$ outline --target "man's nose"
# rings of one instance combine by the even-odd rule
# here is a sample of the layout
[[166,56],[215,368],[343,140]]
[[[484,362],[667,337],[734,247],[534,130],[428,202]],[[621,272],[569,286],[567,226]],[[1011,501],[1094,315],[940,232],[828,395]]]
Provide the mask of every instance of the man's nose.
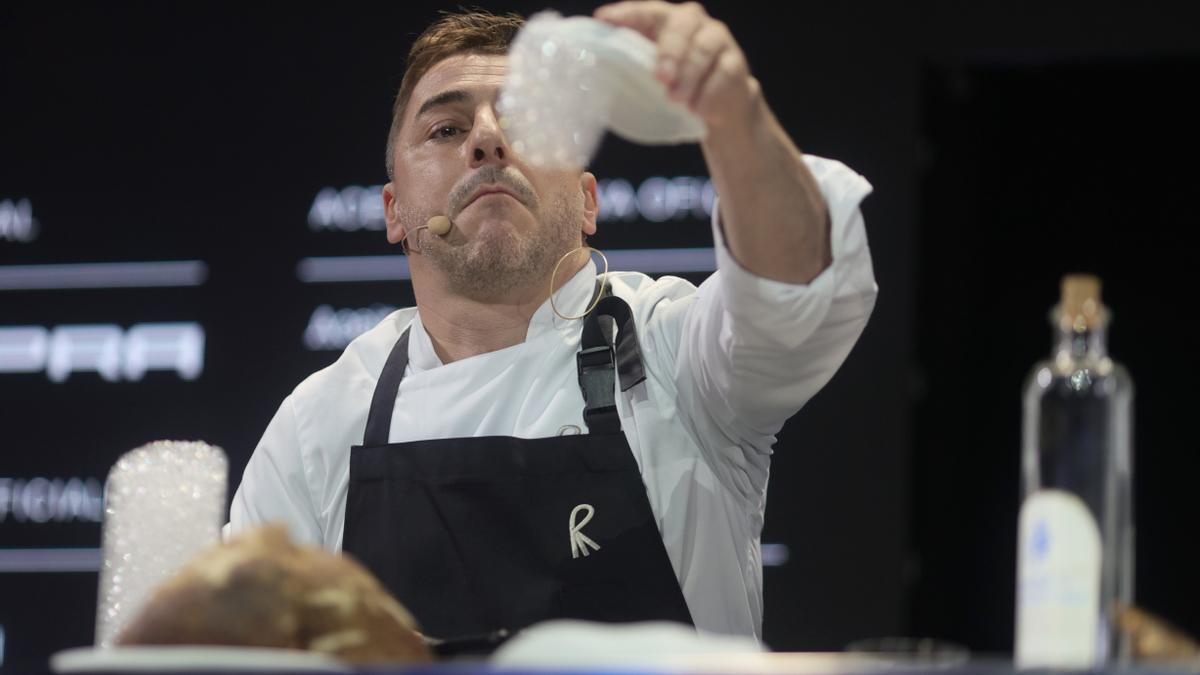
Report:
[[505,135],[500,127],[497,116],[491,105],[485,105],[477,112],[475,122],[473,126],[469,149],[471,168],[477,168],[489,163],[507,164],[511,159],[512,153]]

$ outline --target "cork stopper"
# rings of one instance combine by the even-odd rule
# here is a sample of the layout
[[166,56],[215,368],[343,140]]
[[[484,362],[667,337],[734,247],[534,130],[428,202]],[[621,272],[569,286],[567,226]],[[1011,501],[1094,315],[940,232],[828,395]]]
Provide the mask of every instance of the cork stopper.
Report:
[[1101,299],[1101,280],[1093,275],[1075,274],[1064,276],[1061,283],[1061,294],[1060,315],[1062,323],[1078,331],[1092,329],[1100,326],[1104,320],[1105,314]]

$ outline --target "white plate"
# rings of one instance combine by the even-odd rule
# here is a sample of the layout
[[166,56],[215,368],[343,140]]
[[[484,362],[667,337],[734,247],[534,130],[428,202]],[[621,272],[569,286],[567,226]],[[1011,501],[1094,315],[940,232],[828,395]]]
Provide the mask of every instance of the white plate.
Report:
[[145,672],[187,671],[260,670],[337,673],[350,673],[354,670],[345,662],[321,653],[284,649],[215,646],[145,646],[108,648],[83,647],[65,650],[54,654],[50,661],[52,670],[59,673],[104,672],[110,671]]

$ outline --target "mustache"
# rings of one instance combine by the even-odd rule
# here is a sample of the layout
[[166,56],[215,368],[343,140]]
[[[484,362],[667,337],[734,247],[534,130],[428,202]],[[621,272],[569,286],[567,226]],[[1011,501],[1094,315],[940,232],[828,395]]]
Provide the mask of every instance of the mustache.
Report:
[[528,207],[536,207],[537,197],[530,182],[514,167],[499,167],[492,164],[481,168],[466,178],[450,192],[448,203],[448,215],[452,220],[457,217],[475,191],[485,185],[495,185],[503,187],[512,192],[514,196]]

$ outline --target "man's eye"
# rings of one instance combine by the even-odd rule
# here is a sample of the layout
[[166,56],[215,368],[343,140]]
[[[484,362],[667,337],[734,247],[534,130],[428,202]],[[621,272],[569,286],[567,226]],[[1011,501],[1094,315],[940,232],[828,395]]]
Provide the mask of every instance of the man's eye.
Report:
[[433,138],[438,139],[445,139],[454,137],[462,131],[456,127],[448,125],[443,125],[436,129],[433,134]]

